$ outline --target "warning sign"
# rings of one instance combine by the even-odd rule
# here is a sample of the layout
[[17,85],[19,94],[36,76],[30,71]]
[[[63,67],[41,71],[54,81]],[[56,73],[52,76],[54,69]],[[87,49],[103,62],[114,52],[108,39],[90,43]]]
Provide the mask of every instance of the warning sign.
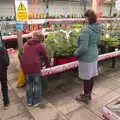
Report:
[[17,10],[20,11],[26,11],[25,5],[21,2],[19,5]]
[[24,21],[28,20],[28,16],[27,12],[17,12],[16,17],[17,21]]
[[28,5],[27,0],[15,0],[16,8],[16,20],[19,21],[24,21],[28,20]]

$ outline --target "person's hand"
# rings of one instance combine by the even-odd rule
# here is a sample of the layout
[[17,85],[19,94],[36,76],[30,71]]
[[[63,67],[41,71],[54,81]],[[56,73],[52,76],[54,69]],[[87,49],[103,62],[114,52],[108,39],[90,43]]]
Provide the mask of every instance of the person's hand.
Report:
[[51,58],[50,63],[51,68],[53,65],[54,67],[54,58]]
[[50,68],[51,67],[49,63],[48,65],[47,63],[46,68]]

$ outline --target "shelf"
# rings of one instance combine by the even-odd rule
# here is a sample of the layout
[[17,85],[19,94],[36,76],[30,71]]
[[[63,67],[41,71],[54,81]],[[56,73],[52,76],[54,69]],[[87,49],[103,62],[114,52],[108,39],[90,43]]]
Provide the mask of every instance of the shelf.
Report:
[[[84,18],[58,18],[56,19],[32,19],[27,21],[28,24],[43,24],[47,22],[82,22],[86,19]],[[100,18],[97,20],[102,21],[109,21],[120,20],[120,18]],[[16,21],[5,21],[9,24],[16,24]]]
[[[39,19],[33,20],[35,19],[29,20],[28,19],[28,24],[41,24],[47,22],[82,22],[86,19],[82,18],[64,18],[60,19]],[[102,21],[113,21],[120,20],[120,18],[100,18],[97,20]],[[8,40],[17,39],[17,35],[13,35],[9,36],[3,36],[3,40]],[[28,38],[32,36],[30,32],[29,34],[25,34],[21,37],[25,38]],[[14,21],[6,21],[11,23],[9,24],[16,23],[15,21]],[[50,32],[46,32],[45,35],[49,33],[52,33]]]
[[48,21],[46,20],[48,19],[31,19],[30,21],[29,19],[27,23],[30,24],[43,24]]
[[[13,35],[9,36],[4,36],[1,38],[5,41],[8,40],[12,40],[17,39],[17,35]],[[30,34],[23,34],[22,37],[25,38],[31,38],[32,37],[32,33],[28,33]],[[50,33],[56,33],[54,32],[45,32],[44,35],[46,35]]]
[[48,22],[82,22],[86,19],[82,18],[64,18],[60,19],[47,19]]
[[[3,36],[2,39],[5,40],[10,40],[17,39],[17,35],[12,35],[10,36]],[[23,38],[27,38],[32,37],[32,34],[30,33],[28,34],[26,34],[22,35]]]
[[[82,22],[86,19],[84,18],[60,18],[56,19],[34,19],[36,20],[32,19],[33,20],[28,20],[28,24],[39,24],[47,22]],[[120,18],[99,18],[98,21],[109,21],[120,20]]]

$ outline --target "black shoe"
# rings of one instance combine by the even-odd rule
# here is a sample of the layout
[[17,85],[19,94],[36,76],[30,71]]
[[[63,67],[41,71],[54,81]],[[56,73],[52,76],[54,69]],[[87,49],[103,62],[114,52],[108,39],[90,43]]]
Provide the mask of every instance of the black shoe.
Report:
[[88,95],[80,94],[82,95],[77,96],[76,99],[78,102],[83,102],[87,104],[89,104],[90,99]]
[[[92,98],[91,94],[88,94],[88,99],[91,100],[92,100]],[[80,94],[80,96],[83,96],[83,94]]]
[[10,103],[9,100],[6,102],[4,102],[4,107],[8,107]]

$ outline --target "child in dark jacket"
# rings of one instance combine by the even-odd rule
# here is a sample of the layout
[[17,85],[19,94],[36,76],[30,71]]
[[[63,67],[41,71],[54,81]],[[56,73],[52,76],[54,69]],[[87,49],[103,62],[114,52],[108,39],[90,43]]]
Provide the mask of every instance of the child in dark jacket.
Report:
[[43,57],[47,68],[48,66],[49,68],[48,56],[46,50],[44,46],[41,42],[44,40],[44,36],[43,35],[38,33],[39,32],[34,32],[33,35],[32,39],[31,39],[25,43],[23,50],[23,53],[21,59],[22,68],[25,74],[26,80],[26,91],[27,103],[28,105],[32,105],[36,106],[40,104],[41,100],[41,92],[42,88],[41,83],[41,79],[40,70],[42,66],[41,67],[42,60],[41,62],[40,57]]
[[1,89],[3,97],[3,102],[5,107],[7,107],[9,104],[8,90],[7,79],[7,70],[9,63],[9,57],[6,51],[6,50],[2,44],[0,44],[0,75]]

